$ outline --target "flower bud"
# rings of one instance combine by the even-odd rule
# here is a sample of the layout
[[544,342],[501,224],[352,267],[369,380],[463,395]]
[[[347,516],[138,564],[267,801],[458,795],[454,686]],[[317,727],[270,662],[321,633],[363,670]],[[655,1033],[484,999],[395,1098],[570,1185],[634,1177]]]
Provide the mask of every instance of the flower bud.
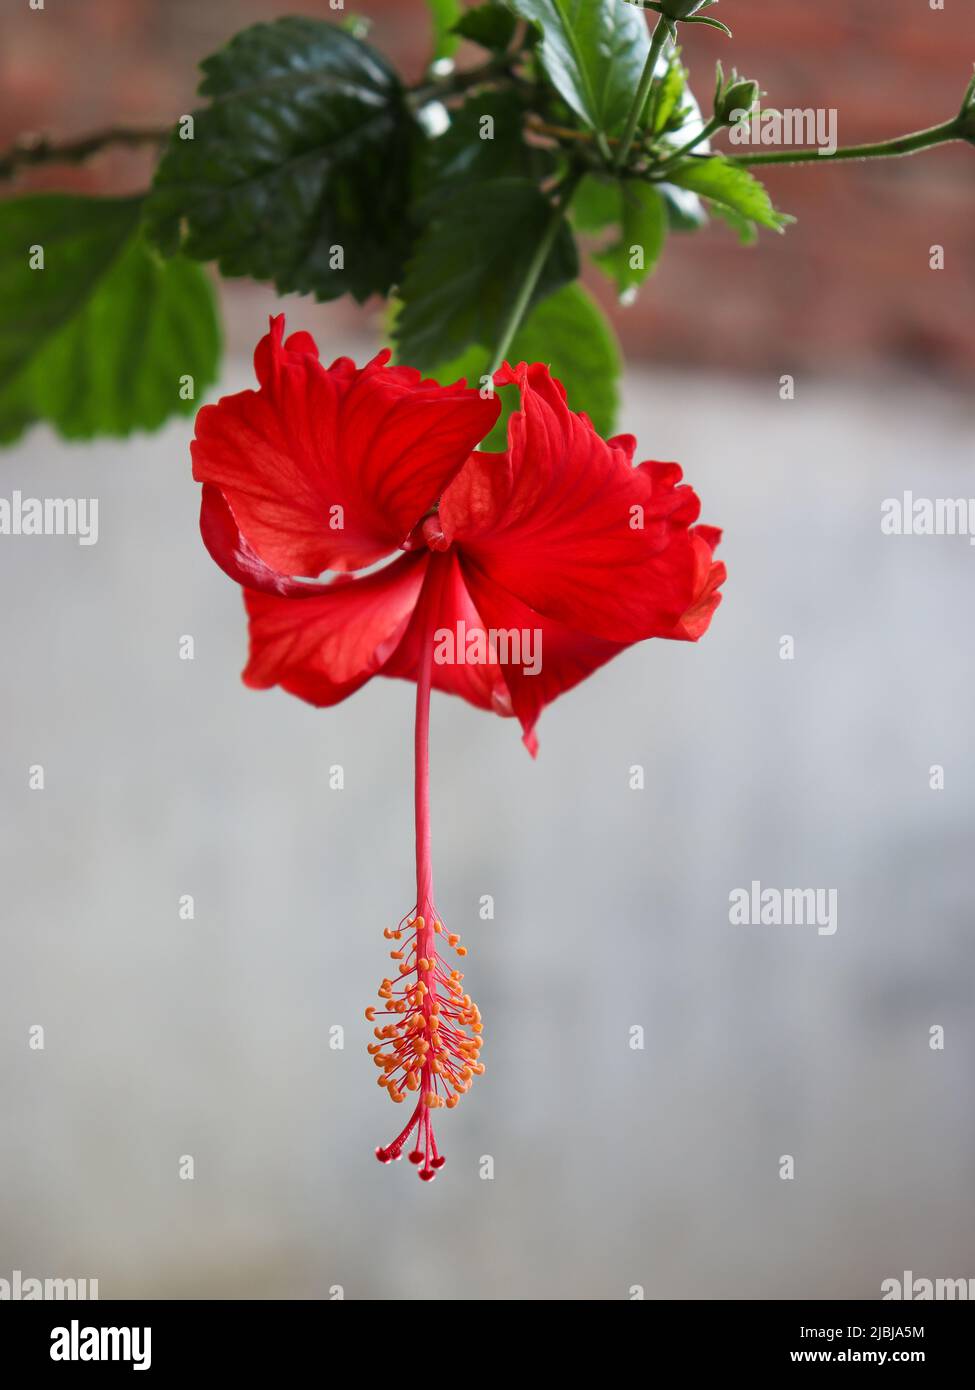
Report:
[[636,5],[640,8],[653,10],[662,16],[669,26],[672,36],[676,36],[676,26],[678,22],[707,25],[720,30],[730,36],[732,32],[723,23],[699,13],[717,4],[719,0],[627,0],[627,3]]
[[717,0],[660,0],[659,7],[661,13],[674,20],[682,20],[691,16],[701,9],[707,7]]
[[716,99],[714,115],[724,125],[732,125],[740,116],[740,112],[749,112],[761,92],[757,81],[742,78],[737,80],[732,79]]

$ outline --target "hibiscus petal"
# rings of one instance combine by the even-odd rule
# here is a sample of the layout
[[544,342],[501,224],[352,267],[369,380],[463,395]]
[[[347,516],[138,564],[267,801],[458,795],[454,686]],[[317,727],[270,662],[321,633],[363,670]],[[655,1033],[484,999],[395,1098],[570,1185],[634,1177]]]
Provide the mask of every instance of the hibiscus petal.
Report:
[[457,544],[479,570],[539,613],[578,631],[622,644],[654,636],[675,636],[685,614],[697,604],[710,575],[702,570],[701,542],[693,539],[690,529],[699,512],[699,501],[676,464],[648,463],[632,468],[632,437],[603,441],[586,417],[568,410],[564,389],[541,363],[513,368],[506,365],[494,378],[499,386],[514,384],[521,390],[521,409],[511,415],[506,453],[474,453],[445,492],[438,510],[446,541]]
[[[534,730],[543,708],[579,683],[625,648],[626,644],[610,642],[569,628],[563,624],[535,612],[467,560],[462,565],[466,586],[486,630],[508,634],[506,648],[499,643],[494,649],[496,655],[509,654],[509,659],[500,661],[500,669],[511,698],[513,711],[522,725],[524,743],[533,757],[537,754],[538,742]],[[511,633],[518,633],[520,646],[515,649],[510,640]],[[519,661],[510,660],[512,655],[518,655]]]
[[310,596],[282,596],[249,588],[244,593],[250,628],[250,657],[242,679],[253,688],[279,686],[312,704],[322,706],[335,704],[352,694],[376,674],[403,637],[417,603],[429,558],[427,554],[410,554],[361,579],[343,575],[324,585],[302,586],[311,590]]
[[309,334],[293,334],[285,343],[283,315],[276,317],[254,356],[260,388],[228,397],[199,411],[193,448],[194,477],[221,489],[240,531],[262,563],[282,576],[316,576],[326,569],[345,571],[366,567],[400,546],[495,422],[501,404],[459,384],[443,388],[409,367],[388,367],[387,351],[359,370],[345,357],[325,369]]
[[280,574],[265,564],[242,535],[225,496],[215,484],[205,483],[202,490],[200,520],[201,535],[207,550],[218,565],[230,577],[246,588],[287,596],[307,598],[327,586],[289,578]]
[[726,576],[726,568],[722,562],[713,562],[713,552],[721,538],[722,532],[718,528],[702,525],[692,528],[690,535],[694,547],[697,566],[696,598],[675,626],[674,630],[664,635],[679,640],[696,641],[706,632],[714,612],[720,603],[722,596],[718,591]]
[[[434,658],[431,670],[433,688],[465,699],[475,706],[506,716],[513,714],[512,699],[499,664],[491,658],[484,623],[466,586],[456,553],[452,551],[433,560],[438,567],[436,617],[432,618],[425,604],[418,604],[415,615],[400,644],[383,667],[381,675],[416,681],[424,645],[432,630],[434,642]],[[452,646],[455,659],[460,647],[465,655],[480,648],[487,655],[487,660],[471,662],[439,659],[449,655]]]

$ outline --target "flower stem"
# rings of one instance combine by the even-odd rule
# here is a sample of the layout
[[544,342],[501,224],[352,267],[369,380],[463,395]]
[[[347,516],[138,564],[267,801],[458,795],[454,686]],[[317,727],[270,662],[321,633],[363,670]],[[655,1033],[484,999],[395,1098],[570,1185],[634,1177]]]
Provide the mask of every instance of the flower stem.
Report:
[[684,145],[668,154],[660,167],[668,168],[680,158],[688,154],[700,144],[721,129],[723,123],[716,118],[711,118],[698,133]]
[[562,183],[553,204],[550,219],[530,261],[524,277],[495,347],[493,358],[487,375],[492,378],[503,362],[525,314],[545,264],[551,251],[563,221],[565,210],[580,177],[579,173],[573,173]]
[[614,168],[619,171],[624,165],[633,142],[641,115],[645,107],[653,82],[658,58],[669,33],[669,23],[662,15],[656,25],[651,36],[650,47],[636,94],[628,115],[614,163]]
[[821,163],[903,156],[944,143],[964,138],[957,117],[940,125],[882,142],[845,147],[832,153],[824,153],[818,148],[798,150],[782,150],[768,153],[731,155],[725,156],[734,162],[747,166],[778,164]]
[[424,604],[421,619],[421,644],[417,680],[414,747],[415,763],[416,912],[427,917],[425,930],[432,937],[433,874],[432,869],[429,776],[429,730],[434,636],[441,584],[437,557],[431,557],[424,587]]

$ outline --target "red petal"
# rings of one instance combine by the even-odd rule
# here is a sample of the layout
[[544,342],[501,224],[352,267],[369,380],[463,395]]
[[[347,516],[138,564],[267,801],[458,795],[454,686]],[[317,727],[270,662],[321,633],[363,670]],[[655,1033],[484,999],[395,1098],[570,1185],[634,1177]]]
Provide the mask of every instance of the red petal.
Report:
[[675,626],[674,630],[666,635],[675,639],[696,641],[706,632],[714,612],[720,603],[722,596],[718,591],[726,576],[726,566],[721,562],[712,562],[713,551],[719,542],[722,534],[718,528],[702,525],[693,528],[690,533],[697,561],[696,598]]
[[[438,567],[439,590],[434,628],[434,659],[432,667],[432,684],[434,688],[463,698],[478,707],[506,716],[513,714],[512,701],[502,671],[496,660],[491,659],[483,663],[447,662],[437,659],[438,653],[447,654],[447,645],[437,634],[451,633],[456,654],[458,630],[462,635],[463,650],[467,652],[470,639],[487,649],[487,638],[481,617],[465,584],[456,552],[451,551],[433,561]],[[430,624],[430,615],[426,604],[418,604],[415,616],[398,648],[386,663],[381,674],[416,681],[423,647]],[[431,565],[429,582],[433,582],[433,569]]]
[[[522,645],[520,662],[503,661],[501,669],[516,714],[523,728],[523,739],[533,757],[537,752],[536,723],[544,707],[577,684],[625,648],[625,644],[615,643],[573,630],[554,620],[539,615],[466,561],[463,570],[467,587],[486,629],[532,634],[529,648]],[[540,667],[535,674],[529,674],[528,668],[536,664]],[[523,659],[529,654],[537,660],[530,661]]]
[[510,417],[508,453],[474,453],[445,492],[438,511],[446,538],[458,544],[479,570],[540,613],[573,629],[619,643],[675,634],[684,614],[697,604],[709,575],[702,574],[699,547],[689,530],[700,510],[694,490],[680,485],[681,471],[676,464],[648,463],[632,468],[632,438],[624,435],[606,443],[585,416],[569,411],[563,389],[542,364],[515,368],[505,367],[496,376],[497,385],[518,384],[522,407]]
[[325,585],[307,586],[311,595],[284,597],[246,588],[244,594],[250,622],[250,659],[242,677],[254,689],[277,685],[316,706],[332,705],[346,698],[377,673],[405,633],[420,592],[429,556],[419,554],[403,556],[388,566],[361,579],[342,576]]
[[247,588],[305,599],[326,586],[293,579],[283,576],[265,564],[241,534],[225,496],[215,484],[205,483],[202,490],[200,520],[201,535],[206,548],[216,563],[230,577]]
[[371,564],[401,545],[495,421],[501,404],[459,384],[447,387],[424,381],[415,369],[387,366],[387,351],[359,370],[346,358],[324,369],[309,334],[295,334],[283,343],[284,319],[279,315],[254,356],[261,389],[227,397],[199,412],[193,446],[194,478],[217,485],[224,494],[241,532],[260,561],[283,576],[316,576],[326,569],[351,570]]

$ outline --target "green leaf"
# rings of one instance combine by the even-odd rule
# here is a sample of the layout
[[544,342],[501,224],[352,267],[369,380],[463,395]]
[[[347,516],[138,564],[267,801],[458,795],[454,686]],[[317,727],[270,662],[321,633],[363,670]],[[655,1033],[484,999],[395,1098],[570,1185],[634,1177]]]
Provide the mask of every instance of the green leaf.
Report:
[[621,298],[629,299],[633,292],[654,269],[663,248],[669,223],[668,205],[659,186],[628,179],[623,181],[587,174],[577,187],[571,207],[572,220],[581,232],[598,232],[611,225],[619,226],[620,234],[612,242],[594,253],[593,259],[616,283]]
[[[701,133],[705,124],[698,101],[688,83],[688,73],[678,61],[676,51],[664,77],[654,114],[654,130],[663,145],[676,150]],[[676,87],[675,70],[679,71],[681,86],[674,105],[668,113],[666,122],[661,121],[661,115],[667,110],[664,95],[667,90],[667,82],[671,83],[668,100],[674,96]],[[668,61],[661,57],[657,71],[659,76],[663,64]]]
[[599,434],[610,436],[614,430],[619,401],[618,384],[621,371],[620,350],[613,330],[598,306],[582,286],[576,283],[565,287],[538,305],[516,335],[508,354],[509,361],[545,362],[565,387],[570,407],[576,411],[586,411]]
[[579,118],[593,129],[609,135],[622,126],[631,107],[649,50],[649,36],[645,16],[619,0],[508,0],[516,15],[536,25],[541,33],[540,59],[554,87]]
[[657,186],[665,202],[669,229],[681,232],[695,231],[708,224],[708,216],[702,201],[695,193],[666,182],[661,182]]
[[764,186],[744,167],[718,155],[703,159],[690,159],[668,174],[668,181],[696,193],[747,220],[780,232],[795,219],[779,212],[774,207]]
[[670,56],[667,68],[658,88],[653,108],[652,130],[658,134],[664,132],[670,122],[679,112],[687,81],[688,74],[680,60],[678,50],[673,50]]
[[445,191],[454,191],[463,185],[510,175],[520,175],[537,181],[553,170],[552,152],[526,144],[523,134],[524,109],[518,94],[512,91],[480,92],[468,98],[463,106],[451,112],[450,127],[443,134],[424,143],[418,159],[418,191],[421,215],[427,209],[424,201],[432,192],[438,200]]
[[[699,104],[688,83],[688,73],[679,60],[679,50],[674,50],[661,86],[654,113],[653,129],[661,145],[677,150],[702,132],[704,123]],[[668,183],[658,185],[664,199],[669,228],[679,231],[693,231],[707,224],[708,218],[702,202],[696,194]]]
[[149,226],[158,244],[169,253],[180,245],[194,259],[218,261],[222,274],[273,281],[280,292],[314,293],[321,300],[350,293],[360,302],[373,293],[385,293],[400,276],[412,236],[407,209],[414,130],[397,76],[374,50],[336,26],[307,18],[287,18],[247,29],[202,64],[205,75],[200,91],[211,103],[194,115],[194,139],[183,139],[177,127],[159,167],[148,205]]
[[[549,227],[553,213],[551,203],[529,179],[507,178],[466,187],[444,200],[421,237],[399,292],[403,307],[396,324],[400,359],[423,370],[459,353],[471,343],[496,343],[513,309],[530,264]],[[529,302],[536,303],[578,276],[578,259],[569,226],[563,219]]]
[[756,224],[728,207],[715,202],[711,204],[713,210],[738,236],[741,245],[752,245],[757,242],[758,236]]
[[514,35],[516,24],[515,16],[504,5],[496,3],[484,3],[464,12],[460,20],[454,25],[453,32],[491,51],[502,52],[507,49]]
[[646,183],[629,180],[618,186],[619,192],[621,236],[619,240],[595,254],[593,258],[600,267],[615,280],[621,298],[629,299],[655,267],[663,248],[667,230],[667,214],[665,202],[657,189]]
[[[614,332],[597,305],[579,284],[568,284],[537,305],[516,335],[507,356],[510,363],[543,361],[565,387],[570,408],[586,412],[598,432],[607,437],[613,432],[618,405],[618,382],[621,370],[621,356]],[[478,386],[490,363],[491,349],[485,346],[471,346],[462,355],[433,367],[430,373],[442,384],[450,384],[463,377],[471,385]],[[517,404],[517,392],[504,387],[498,392],[504,409],[494,430],[481,446],[487,449],[503,449],[506,445],[508,416]]]
[[717,30],[727,37],[733,37],[731,29],[721,21],[707,17],[695,16],[684,21],[685,23],[703,25],[710,27]]
[[579,182],[572,199],[570,211],[573,222],[581,232],[597,232],[610,225],[618,222],[621,216],[620,185],[616,179],[587,174]]
[[451,57],[456,50],[459,41],[452,31],[462,13],[462,8],[459,0],[427,0],[427,5],[430,12],[434,31],[434,61]]
[[[32,423],[45,419],[67,438],[128,434],[135,429],[155,429],[172,415],[191,415],[198,409],[202,393],[216,380],[220,351],[220,334],[212,291],[204,271],[180,257],[165,262],[147,244],[140,228],[141,199],[94,199],[63,195],[37,195],[0,204],[0,441],[10,442]],[[30,269],[32,248],[43,248],[43,269]],[[179,398],[189,377],[193,379],[193,400]]]

